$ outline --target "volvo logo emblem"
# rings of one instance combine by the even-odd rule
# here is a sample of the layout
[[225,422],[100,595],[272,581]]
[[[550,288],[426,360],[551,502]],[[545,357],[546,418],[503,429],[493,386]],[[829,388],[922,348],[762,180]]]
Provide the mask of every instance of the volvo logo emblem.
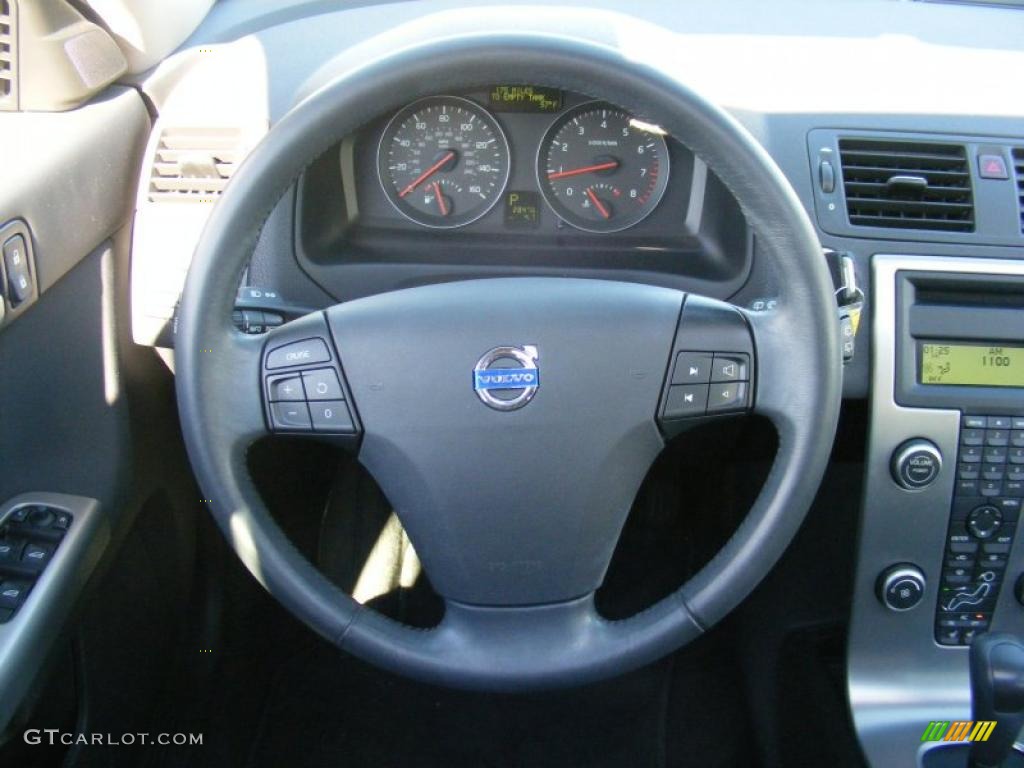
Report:
[[503,346],[492,349],[482,356],[474,368],[474,390],[481,401],[490,407],[502,411],[509,411],[522,408],[533,398],[539,386],[539,370],[537,364],[539,354],[536,346]]

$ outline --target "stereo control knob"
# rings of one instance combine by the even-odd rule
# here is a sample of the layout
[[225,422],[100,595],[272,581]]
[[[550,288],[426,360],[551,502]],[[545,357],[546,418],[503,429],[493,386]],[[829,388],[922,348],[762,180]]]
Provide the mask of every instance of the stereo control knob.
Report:
[[916,607],[921,601],[924,595],[925,587],[925,577],[923,573],[917,566],[910,564],[899,564],[890,567],[883,571],[878,580],[877,588],[878,598],[888,608],[894,611],[905,611]]
[[918,438],[905,442],[898,447],[892,457],[891,470],[895,482],[903,488],[909,490],[920,490],[931,484],[937,477],[942,465],[942,455],[938,448],[930,441]]

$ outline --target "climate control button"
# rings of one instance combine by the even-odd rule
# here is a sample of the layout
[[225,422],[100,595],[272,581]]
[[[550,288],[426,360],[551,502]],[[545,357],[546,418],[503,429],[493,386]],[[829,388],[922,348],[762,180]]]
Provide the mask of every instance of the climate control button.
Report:
[[905,611],[916,607],[922,600],[925,590],[925,578],[923,573],[917,566],[909,564],[900,564],[889,567],[880,575],[877,586],[877,591],[880,601],[888,608],[894,611]]

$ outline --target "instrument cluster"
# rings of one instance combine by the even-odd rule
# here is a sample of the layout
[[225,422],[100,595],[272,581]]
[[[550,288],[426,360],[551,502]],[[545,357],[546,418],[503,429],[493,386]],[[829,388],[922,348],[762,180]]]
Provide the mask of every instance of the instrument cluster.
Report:
[[[455,229],[483,220],[506,229],[529,230],[543,226],[595,233],[617,232],[635,226],[657,210],[669,186],[670,150],[664,130],[615,106],[551,88],[535,86],[498,85],[474,94],[433,96],[416,101],[395,113],[374,135],[376,175],[383,196],[402,219],[433,230]],[[374,208],[370,199],[367,214],[387,219],[385,211]],[[364,143],[362,166],[369,170],[366,157],[374,143]]]

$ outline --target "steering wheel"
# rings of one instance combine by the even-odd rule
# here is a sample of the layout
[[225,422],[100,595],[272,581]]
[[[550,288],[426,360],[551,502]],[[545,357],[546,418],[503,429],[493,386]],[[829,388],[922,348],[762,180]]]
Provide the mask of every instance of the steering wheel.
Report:
[[[834,438],[841,394],[839,331],[830,278],[807,214],[775,163],[739,123],[673,77],[604,42],[514,29],[505,33],[439,34],[387,52],[333,78],[286,113],[241,165],[210,217],[191,264],[180,310],[176,352],[177,397],[188,454],[213,515],[245,566],[276,599],[326,640],[373,664],[431,683],[490,690],[519,690],[577,684],[604,678],[647,663],[695,639],[743,600],[774,565],[797,531],[820,483]],[[421,286],[339,304],[257,337],[237,332],[230,319],[240,275],[271,209],[310,163],[344,136],[385,112],[438,91],[478,87],[495,82],[523,82],[569,89],[608,101],[658,124],[702,158],[737,199],[780,289],[774,310],[756,313],[710,299],[649,285],[555,277],[487,279]],[[673,386],[674,362],[680,350],[733,353],[747,367],[737,408],[765,416],[778,432],[778,452],[760,494],[733,536],[707,565],[675,592],[632,618],[612,621],[600,617],[593,604],[636,492],[668,436],[691,423],[715,421],[717,410],[693,420],[674,418],[685,393]],[[394,507],[446,609],[438,627],[426,630],[405,626],[353,601],[300,555],[277,526],[247,473],[246,449],[261,436],[280,431],[349,441]],[[305,380],[307,402],[281,400],[284,383]],[[316,401],[311,381],[331,399]]]

